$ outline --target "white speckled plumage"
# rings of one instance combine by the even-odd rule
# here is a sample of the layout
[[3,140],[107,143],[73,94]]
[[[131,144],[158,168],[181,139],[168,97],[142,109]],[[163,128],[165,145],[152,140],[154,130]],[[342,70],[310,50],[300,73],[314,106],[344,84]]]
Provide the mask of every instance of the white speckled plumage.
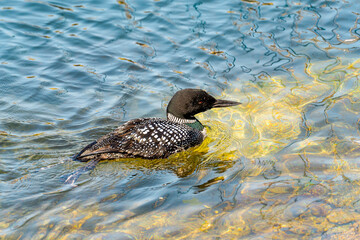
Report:
[[240,103],[224,100],[217,100],[202,90],[194,89],[185,89],[177,92],[170,101],[167,110],[167,120],[158,118],[141,118],[128,121],[113,131],[87,146],[78,154],[72,158],[81,161],[124,158],[144,158],[149,159],[166,158],[172,154],[179,152],[200,144],[206,136],[206,132],[203,126],[193,115],[210,109],[214,107],[224,107],[237,105]]
[[166,158],[172,154],[176,153],[197,145],[201,143],[205,137],[202,132],[186,125],[158,118],[142,118],[129,121],[119,127],[114,131],[104,136],[98,140],[78,156],[77,159],[81,161],[87,161],[95,158],[100,159],[125,158],[137,158],[135,157],[152,159],[161,158]]

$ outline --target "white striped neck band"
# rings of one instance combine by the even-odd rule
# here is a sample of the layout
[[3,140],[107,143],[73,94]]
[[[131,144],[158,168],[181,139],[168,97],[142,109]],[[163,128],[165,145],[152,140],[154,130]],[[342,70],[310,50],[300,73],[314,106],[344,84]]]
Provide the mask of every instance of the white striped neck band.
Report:
[[196,121],[196,119],[187,119],[179,118],[175,116],[170,113],[168,113],[167,116],[168,120],[173,122],[185,124],[186,123],[195,123]]

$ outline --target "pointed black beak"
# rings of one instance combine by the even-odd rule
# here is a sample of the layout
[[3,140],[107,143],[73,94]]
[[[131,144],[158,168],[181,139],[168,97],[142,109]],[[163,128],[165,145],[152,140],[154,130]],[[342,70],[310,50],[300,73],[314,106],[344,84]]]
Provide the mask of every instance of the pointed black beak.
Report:
[[233,101],[223,100],[218,100],[218,98],[212,107],[214,108],[225,107],[235,106],[241,104],[241,103]]

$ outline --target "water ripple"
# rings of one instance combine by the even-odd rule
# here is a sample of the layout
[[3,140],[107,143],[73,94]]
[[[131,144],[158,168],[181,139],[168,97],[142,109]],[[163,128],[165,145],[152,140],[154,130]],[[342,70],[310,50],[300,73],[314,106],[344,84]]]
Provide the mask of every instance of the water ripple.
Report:
[[[28,1],[0,1],[0,32],[2,43],[0,50],[0,214],[0,238],[102,238],[227,238],[325,238],[348,237],[355,234],[360,217],[358,209],[360,137],[359,112],[359,16],[360,10],[356,1],[258,1],[254,0],[201,2],[167,1],[115,1],[77,0],[70,2]],[[204,113],[198,116],[208,127],[208,139],[199,147],[165,160],[104,161],[89,174],[82,175],[76,187],[64,186],[59,180],[62,175],[72,172],[83,163],[64,161],[84,146],[129,119],[140,117],[164,117],[167,103],[177,90],[188,87],[205,89],[217,97],[233,99],[243,103],[240,107]]]

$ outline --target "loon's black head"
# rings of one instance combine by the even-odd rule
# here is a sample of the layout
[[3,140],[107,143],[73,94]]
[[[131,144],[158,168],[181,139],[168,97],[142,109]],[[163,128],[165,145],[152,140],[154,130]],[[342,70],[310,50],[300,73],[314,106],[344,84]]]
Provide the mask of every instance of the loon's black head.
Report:
[[175,93],[175,94],[170,101],[167,108],[167,113],[173,115],[178,118],[187,119],[195,119],[194,115],[198,114],[198,113],[206,111],[212,108],[233,106],[241,104],[241,103],[233,101],[223,100],[218,100],[213,97],[203,90],[197,89],[184,89]]

